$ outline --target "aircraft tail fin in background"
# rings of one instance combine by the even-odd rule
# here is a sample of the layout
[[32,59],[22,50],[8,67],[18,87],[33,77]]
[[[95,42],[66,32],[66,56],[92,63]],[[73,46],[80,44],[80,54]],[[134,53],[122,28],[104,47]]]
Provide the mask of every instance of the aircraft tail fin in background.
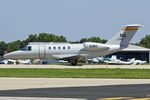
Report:
[[142,25],[136,24],[131,24],[126,26],[121,30],[121,31],[116,34],[113,38],[109,40],[106,44],[119,44],[121,49],[128,47],[128,45],[130,41],[133,37],[137,31],[141,26]]

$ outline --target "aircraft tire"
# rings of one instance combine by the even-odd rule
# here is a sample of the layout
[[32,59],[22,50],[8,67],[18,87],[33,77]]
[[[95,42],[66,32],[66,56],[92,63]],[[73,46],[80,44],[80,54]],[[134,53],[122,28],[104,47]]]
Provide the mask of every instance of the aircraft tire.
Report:
[[76,64],[77,66],[77,60],[73,60],[72,62],[71,60],[71,65],[75,66]]

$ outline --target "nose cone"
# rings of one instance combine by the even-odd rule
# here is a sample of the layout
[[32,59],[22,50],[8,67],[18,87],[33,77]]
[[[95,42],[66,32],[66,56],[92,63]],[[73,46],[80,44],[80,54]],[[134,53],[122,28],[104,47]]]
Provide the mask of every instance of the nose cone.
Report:
[[22,52],[20,51],[13,51],[15,52],[11,52],[4,55],[4,58],[7,59],[17,59],[21,56],[19,55],[22,55]]

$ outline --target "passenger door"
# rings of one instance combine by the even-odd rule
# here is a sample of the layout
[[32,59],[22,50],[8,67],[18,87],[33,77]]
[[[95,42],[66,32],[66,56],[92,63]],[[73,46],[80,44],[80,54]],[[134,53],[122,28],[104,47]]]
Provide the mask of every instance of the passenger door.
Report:
[[40,45],[39,48],[39,58],[45,58],[45,46],[44,45]]

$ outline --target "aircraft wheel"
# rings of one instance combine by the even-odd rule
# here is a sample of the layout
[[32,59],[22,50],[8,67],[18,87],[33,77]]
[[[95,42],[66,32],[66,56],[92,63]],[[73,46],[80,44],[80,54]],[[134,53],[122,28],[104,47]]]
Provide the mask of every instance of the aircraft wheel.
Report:
[[73,60],[75,61],[71,61],[71,65],[75,66],[76,64],[77,66],[77,60]]

